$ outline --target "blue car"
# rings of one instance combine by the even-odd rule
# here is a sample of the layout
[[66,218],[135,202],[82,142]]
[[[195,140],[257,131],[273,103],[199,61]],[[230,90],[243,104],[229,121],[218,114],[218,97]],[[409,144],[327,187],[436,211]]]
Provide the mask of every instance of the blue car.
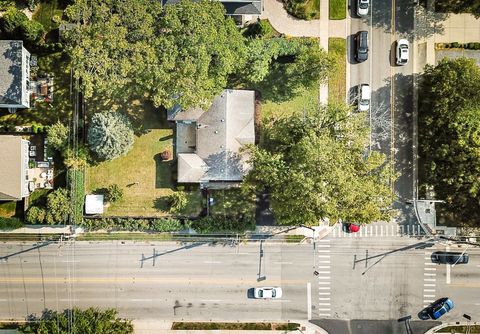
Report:
[[436,302],[431,307],[429,311],[430,316],[433,320],[437,320],[452,309],[454,308],[454,306],[453,301],[446,297],[442,298]]

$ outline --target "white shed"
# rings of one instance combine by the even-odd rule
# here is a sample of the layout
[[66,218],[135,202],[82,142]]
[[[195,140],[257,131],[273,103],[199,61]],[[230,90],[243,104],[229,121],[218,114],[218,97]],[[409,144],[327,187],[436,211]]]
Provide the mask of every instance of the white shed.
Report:
[[104,204],[103,206],[104,200],[104,195],[86,195],[85,200],[85,212],[88,216],[89,214],[93,215],[98,214],[103,214],[104,210]]

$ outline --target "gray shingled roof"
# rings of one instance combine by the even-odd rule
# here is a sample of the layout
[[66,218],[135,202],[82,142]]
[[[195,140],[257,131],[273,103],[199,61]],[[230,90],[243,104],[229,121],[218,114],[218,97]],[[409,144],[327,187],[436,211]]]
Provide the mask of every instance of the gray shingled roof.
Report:
[[0,40],[0,104],[17,104],[22,105],[22,49],[23,45],[22,41]]
[[[246,162],[248,158],[245,154],[240,153],[240,148],[246,144],[253,144],[255,139],[254,130],[254,119],[255,97],[254,91],[238,90],[224,90],[221,95],[216,97],[208,111],[198,116],[196,112],[187,111],[177,112],[175,119],[179,125],[183,122],[195,122],[196,130],[196,149],[194,154],[189,151],[182,152],[180,144],[176,146],[179,160],[178,169],[178,182],[187,182],[228,181],[240,181],[249,167]],[[191,119],[187,119],[187,115],[192,115]],[[195,154],[199,159],[190,156]]]

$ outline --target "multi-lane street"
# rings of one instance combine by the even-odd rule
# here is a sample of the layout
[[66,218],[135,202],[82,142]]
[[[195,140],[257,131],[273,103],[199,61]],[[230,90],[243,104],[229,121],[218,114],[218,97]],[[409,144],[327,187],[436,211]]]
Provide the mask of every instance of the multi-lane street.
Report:
[[[315,244],[301,245],[268,241],[237,244],[113,242],[82,242],[42,245],[4,243],[0,245],[0,256],[9,260],[0,261],[0,317],[18,319],[47,308],[60,310],[72,306],[86,307],[93,306],[117,308],[122,316],[138,319],[233,320],[350,319],[396,319],[410,314],[417,320],[417,315],[429,302],[448,295],[456,304],[455,309],[441,320],[457,321],[463,313],[479,314],[480,310],[480,291],[478,284],[480,277],[480,249],[470,247],[470,264],[453,266],[431,264],[430,255],[435,250],[455,249],[459,246],[432,241],[417,235],[407,235],[386,225],[375,225],[364,234],[346,234],[337,229]],[[285,294],[278,300],[253,300],[249,289],[258,286],[281,286]]]
[[[367,116],[371,127],[370,149],[384,152],[393,163],[395,172],[400,176],[392,186],[392,190],[397,197],[395,208],[399,210],[398,223],[405,225],[415,225],[416,220],[412,207],[404,204],[415,196],[415,181],[413,139],[414,102],[413,97],[414,81],[413,72],[415,60],[414,55],[414,36],[413,32],[414,12],[414,1],[408,0],[370,1],[370,12],[367,17],[359,18],[356,14],[356,0],[349,0],[350,34],[348,41],[350,75],[349,90],[350,101],[354,101],[356,97],[356,89],[359,84],[369,84],[372,91],[370,111]],[[353,51],[355,47],[352,37],[359,31],[369,31],[369,58],[366,62],[358,63],[353,59]],[[402,38],[409,40],[410,48],[410,60],[405,66],[397,66],[395,62],[395,55],[396,41]]]

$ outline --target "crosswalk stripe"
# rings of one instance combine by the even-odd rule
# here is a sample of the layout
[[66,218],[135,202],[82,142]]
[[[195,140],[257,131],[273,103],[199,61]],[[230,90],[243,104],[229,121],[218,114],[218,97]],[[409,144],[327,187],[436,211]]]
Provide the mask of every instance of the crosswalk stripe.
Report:
[[431,286],[435,287],[437,285],[435,284],[430,284],[424,283],[424,287],[428,286],[431,287]]
[[331,311],[331,309],[329,308],[320,308],[317,310],[322,311]]
[[434,282],[437,280],[435,278],[431,279],[432,278],[424,278],[424,281],[430,282]]
[[319,274],[329,274],[332,272],[328,271],[318,271]]
[[319,297],[319,300],[321,300],[325,301],[330,300],[330,297]]
[[423,263],[427,266],[437,266],[437,264],[436,263],[428,262]]
[[423,297],[425,298],[426,297],[433,298],[436,296],[434,295],[425,295],[424,293]]
[[322,249],[319,249],[318,252],[323,253],[328,253],[331,251],[328,249],[324,249],[326,250]]
[[329,244],[319,244],[316,246],[324,248],[328,248],[332,246]]
[[321,285],[328,285],[331,283],[328,281],[319,281],[318,284]]
[[424,292],[434,292],[437,290],[433,289],[424,289]]
[[323,269],[329,268],[332,266],[317,266],[318,268]]
[[436,273],[424,273],[424,276],[436,276]]
[[319,276],[316,278],[321,279],[328,280],[332,277],[328,276]]
[[328,292],[319,292],[319,295],[329,295],[332,293]]
[[318,263],[330,263],[330,261],[328,260],[322,260],[318,261]]
[[319,258],[330,258],[330,255],[318,255]]
[[332,316],[328,313],[329,314],[325,313],[319,313],[319,315],[318,313],[319,317],[329,317]]
[[426,269],[424,270],[431,271],[436,271],[436,270],[435,266],[434,268],[430,267],[427,267],[423,269]]
[[330,239],[319,239],[321,240],[317,240],[317,242],[324,243],[330,242]]
[[329,290],[332,288],[328,287],[318,287],[318,289],[323,290]]

